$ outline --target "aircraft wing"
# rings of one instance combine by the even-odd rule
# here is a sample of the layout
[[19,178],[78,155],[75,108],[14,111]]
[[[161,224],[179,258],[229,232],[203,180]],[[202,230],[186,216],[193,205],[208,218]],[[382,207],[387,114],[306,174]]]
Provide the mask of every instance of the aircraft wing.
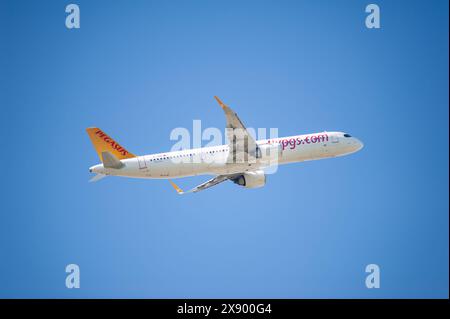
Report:
[[169,181],[177,192],[180,194],[190,193],[193,192],[193,193],[201,191],[216,185],[225,181],[233,178],[237,176],[234,174],[232,175],[219,175],[199,185],[194,188],[187,191],[184,191],[176,185],[173,181],[169,180]]
[[229,140],[230,154],[229,162],[235,163],[240,162],[248,161],[251,157],[256,158],[258,153],[258,147],[256,142],[252,136],[251,136],[242,122],[237,115],[231,108],[226,105],[216,96],[214,97],[222,108],[225,114],[226,118],[226,128],[228,140]]

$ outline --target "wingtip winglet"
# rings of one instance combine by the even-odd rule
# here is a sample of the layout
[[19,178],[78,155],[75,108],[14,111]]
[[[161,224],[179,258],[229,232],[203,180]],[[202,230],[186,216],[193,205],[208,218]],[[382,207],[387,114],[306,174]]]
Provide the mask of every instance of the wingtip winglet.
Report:
[[224,108],[225,106],[225,104],[216,96],[214,96],[214,97],[221,107]]
[[184,193],[182,189],[177,186],[172,180],[169,180],[169,181],[173,187],[177,192],[178,194],[182,194]]

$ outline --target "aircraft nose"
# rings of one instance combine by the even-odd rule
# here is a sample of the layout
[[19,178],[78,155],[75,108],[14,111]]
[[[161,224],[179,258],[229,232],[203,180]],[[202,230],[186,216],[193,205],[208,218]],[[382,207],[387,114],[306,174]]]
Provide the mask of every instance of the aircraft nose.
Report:
[[358,139],[355,138],[357,147],[357,151],[361,150],[364,146],[363,142]]

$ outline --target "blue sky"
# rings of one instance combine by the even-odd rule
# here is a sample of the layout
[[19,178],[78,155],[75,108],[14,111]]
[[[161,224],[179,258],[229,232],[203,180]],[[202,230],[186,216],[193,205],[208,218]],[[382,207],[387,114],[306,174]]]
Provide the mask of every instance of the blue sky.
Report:
[[[137,1],[76,1],[81,10],[81,29],[65,29],[65,1],[2,1],[0,5],[1,118],[2,148],[0,297],[121,298],[212,298],[216,297],[293,298],[448,298],[448,203],[449,124],[448,119],[448,1],[376,1],[381,9],[381,30],[365,29],[365,1]],[[198,194],[178,196],[167,181],[109,178],[90,184],[88,168],[99,161],[84,130],[95,125],[106,131],[133,153],[144,154],[169,150],[173,145],[168,136],[174,127],[191,128],[193,119],[201,119],[203,127],[224,127],[225,118],[213,98],[216,94],[235,109],[248,127],[278,127],[280,136],[335,130],[348,132],[364,141],[365,149],[347,157],[281,166],[262,189],[246,190],[228,182]],[[77,263],[81,270],[81,289],[65,288],[65,265]],[[381,289],[365,288],[366,264],[377,263],[381,269]],[[189,188],[209,178],[205,176],[178,180],[181,187]]]

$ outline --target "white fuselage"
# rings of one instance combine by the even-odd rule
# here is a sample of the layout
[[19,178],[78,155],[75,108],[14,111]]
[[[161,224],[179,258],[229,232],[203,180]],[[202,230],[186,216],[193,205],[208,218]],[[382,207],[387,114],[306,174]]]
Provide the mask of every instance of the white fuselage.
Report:
[[268,160],[264,157],[260,160],[241,162],[229,162],[229,156],[230,150],[228,145],[223,145],[164,153],[144,155],[121,160],[124,166],[119,169],[105,168],[102,163],[91,167],[89,171],[100,174],[139,178],[162,179],[184,177],[198,175],[219,175],[239,173],[261,169],[269,166],[335,157],[346,155],[360,150],[363,146],[362,142],[341,132],[324,132],[262,140],[256,141],[259,147],[267,146],[279,149],[275,159]]

